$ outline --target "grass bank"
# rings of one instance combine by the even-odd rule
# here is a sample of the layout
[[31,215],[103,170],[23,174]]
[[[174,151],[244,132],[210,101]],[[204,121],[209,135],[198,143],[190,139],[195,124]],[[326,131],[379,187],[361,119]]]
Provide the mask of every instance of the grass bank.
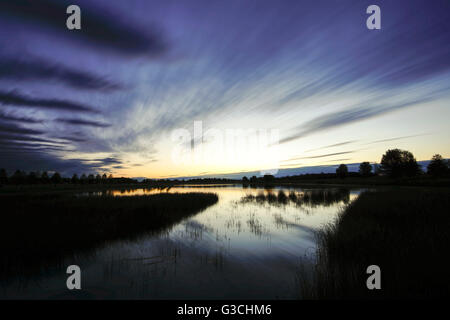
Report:
[[[305,298],[329,299],[362,298],[429,298],[448,297],[450,290],[450,278],[448,274],[450,267],[450,260],[448,256],[450,240],[450,189],[432,190],[409,189],[372,192],[365,192],[340,215],[336,224],[327,227],[319,233],[318,261],[315,266],[312,279],[303,282],[303,294]],[[378,265],[381,270],[381,290],[368,290],[366,284],[367,277],[366,270],[369,265]]]
[[145,232],[157,232],[169,227],[183,219],[202,210],[218,201],[217,195],[212,193],[164,193],[146,196],[138,196],[116,197],[108,196],[94,197],[69,195],[64,193],[50,194],[37,194],[7,195],[0,196],[1,209],[0,238],[0,278],[11,273],[21,273],[53,263],[62,257],[95,247],[111,240],[134,237]]

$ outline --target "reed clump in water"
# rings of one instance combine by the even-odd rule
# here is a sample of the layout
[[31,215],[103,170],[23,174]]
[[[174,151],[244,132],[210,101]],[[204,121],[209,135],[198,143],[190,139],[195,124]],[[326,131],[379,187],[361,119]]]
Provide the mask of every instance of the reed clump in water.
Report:
[[82,250],[90,249],[111,240],[135,237],[145,232],[156,232],[161,231],[217,202],[218,196],[212,193],[164,193],[152,195],[119,197],[107,196],[78,196],[63,194],[42,194],[5,195],[0,197],[2,208],[0,230],[0,247],[2,254],[0,258],[0,277],[11,271],[17,270],[23,267],[39,265],[43,262]]
[[259,204],[267,203],[273,205],[285,205],[290,202],[298,206],[307,206],[311,207],[320,206],[331,206],[341,202],[347,204],[350,200],[350,193],[348,189],[342,188],[337,188],[333,189],[302,190],[302,192],[290,191],[288,196],[283,190],[280,190],[276,193],[269,191],[265,193],[259,192],[257,195],[249,194],[242,198],[241,202],[245,203],[252,202],[261,203]]

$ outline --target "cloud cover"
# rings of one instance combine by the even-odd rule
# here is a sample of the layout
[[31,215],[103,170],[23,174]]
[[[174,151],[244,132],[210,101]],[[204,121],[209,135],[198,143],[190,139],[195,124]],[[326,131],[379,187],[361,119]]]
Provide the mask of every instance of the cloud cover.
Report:
[[[253,127],[270,127],[283,128],[282,137],[284,144],[352,125],[439,99],[448,99],[448,88],[445,84],[450,68],[449,2],[444,0],[428,1],[378,1],[382,10],[382,31],[370,33],[365,27],[367,1],[239,1],[215,2],[198,0],[170,2],[134,0],[119,2],[103,1],[76,1],[82,10],[82,31],[76,32],[68,31],[65,26],[67,1],[47,0],[0,1],[0,122],[0,138],[4,146],[10,144],[15,148],[2,148],[1,167],[25,169],[32,164],[47,170],[98,170],[98,164],[83,160],[99,157],[100,152],[113,156],[116,162],[103,162],[104,168],[123,167],[134,157],[153,163],[161,156],[156,144],[169,145],[167,135],[175,128],[189,127],[194,120],[201,119],[211,127],[225,123]],[[44,142],[54,143],[53,149],[30,151],[30,144],[34,143],[41,148]],[[330,142],[324,148],[345,146]],[[21,158],[21,149],[27,152],[27,158]]]

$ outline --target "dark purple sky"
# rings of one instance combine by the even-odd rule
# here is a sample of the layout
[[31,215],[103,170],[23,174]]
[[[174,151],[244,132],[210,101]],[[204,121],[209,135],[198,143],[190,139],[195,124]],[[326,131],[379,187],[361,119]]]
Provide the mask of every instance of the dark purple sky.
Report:
[[[57,170],[66,174],[103,171],[132,176],[186,175],[201,172],[200,167],[176,168],[168,164],[170,157],[170,133],[173,129],[192,127],[193,120],[201,120],[210,127],[247,126],[280,128],[283,161],[291,158],[318,159],[329,154],[355,154],[354,160],[374,160],[368,148],[376,140],[410,137],[419,157],[428,157],[427,141],[420,140],[422,134],[432,132],[433,146],[439,153],[448,153],[449,130],[443,127],[449,116],[450,29],[450,2],[446,0],[420,1],[330,1],[199,0],[169,1],[126,0],[120,1],[0,0],[0,166],[10,170]],[[78,4],[82,11],[82,31],[69,31],[66,27],[66,7],[70,4]],[[366,7],[371,4],[380,5],[382,12],[382,30],[370,31],[366,28]],[[390,122],[378,123],[374,120],[393,113],[397,116]],[[403,113],[410,125],[393,125]],[[360,138],[357,125],[365,122],[366,137]],[[240,165],[228,166],[221,164],[224,169],[246,169]],[[410,109],[418,106],[423,110],[411,116]],[[329,151],[320,150],[322,146],[340,147]],[[425,108],[428,118],[421,124]]]

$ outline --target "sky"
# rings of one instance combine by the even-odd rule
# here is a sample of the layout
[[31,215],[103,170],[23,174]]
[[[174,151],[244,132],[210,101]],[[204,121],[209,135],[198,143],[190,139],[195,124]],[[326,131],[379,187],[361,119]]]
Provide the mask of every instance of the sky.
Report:
[[[124,1],[0,0],[0,167],[10,170],[57,171],[65,175],[88,173],[111,173],[115,176],[159,178],[221,174],[235,172],[329,165],[366,161],[379,162],[383,153],[390,148],[407,149],[419,160],[427,160],[437,153],[450,158],[450,2],[446,0],[421,1],[345,0],[338,1],[192,0],[165,1],[131,0]],[[68,30],[66,8],[73,3],[81,8],[81,30]],[[366,8],[374,3],[381,8],[381,30],[368,30]]]

